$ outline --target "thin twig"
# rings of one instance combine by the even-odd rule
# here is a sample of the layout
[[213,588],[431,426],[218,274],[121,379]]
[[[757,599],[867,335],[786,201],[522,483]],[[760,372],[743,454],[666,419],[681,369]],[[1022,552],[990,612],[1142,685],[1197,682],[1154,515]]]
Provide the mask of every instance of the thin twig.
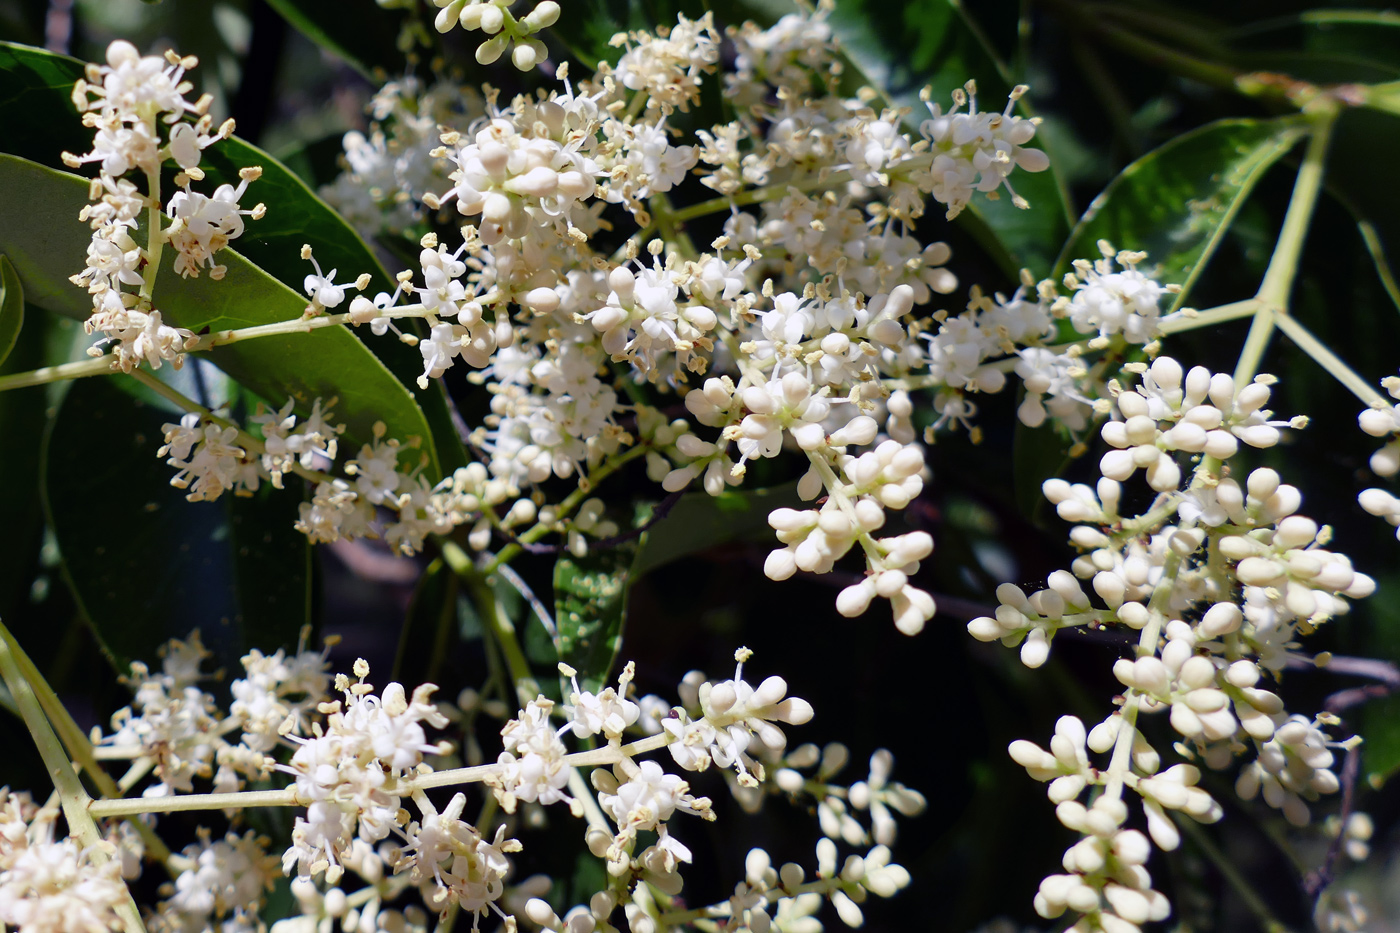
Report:
[[1317,898],[1334,880],[1336,864],[1340,856],[1345,839],[1346,825],[1353,810],[1355,789],[1360,769],[1360,749],[1354,746],[1348,749],[1340,774],[1343,796],[1340,810],[1337,834],[1329,846],[1323,865],[1307,873],[1303,879],[1303,888],[1310,897]]

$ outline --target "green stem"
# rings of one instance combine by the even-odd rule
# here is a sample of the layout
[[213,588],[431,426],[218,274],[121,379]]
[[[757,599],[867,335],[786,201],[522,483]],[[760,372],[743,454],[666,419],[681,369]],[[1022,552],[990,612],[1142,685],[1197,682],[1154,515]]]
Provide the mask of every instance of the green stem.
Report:
[[[308,318],[302,318],[209,333],[186,345],[186,353],[204,352],[214,348],[254,339],[291,334],[306,333],[319,329],[350,324],[349,313]],[[114,373],[109,357],[104,356],[0,377],[0,391],[27,387],[78,378]],[[380,316],[391,319],[422,318],[428,315],[421,304],[401,306],[384,312]]]
[[539,695],[539,685],[531,670],[527,659],[516,636],[514,624],[507,618],[488,581],[489,573],[478,570],[469,554],[453,541],[445,540],[442,547],[443,557],[451,568],[466,585],[481,620],[502,650],[520,702],[527,702]]
[[825,175],[812,177],[800,182],[792,182],[751,189],[697,203],[675,210],[671,215],[672,221],[681,222],[728,210],[732,207],[744,206],[782,197],[793,190],[805,193],[839,186],[850,180],[850,171],[839,171]]
[[[148,199],[146,267],[143,273],[143,279],[139,292],[147,307],[151,306],[161,261],[165,236],[161,223],[161,184],[159,168],[145,172],[149,194]],[[153,117],[147,121],[153,137],[157,135],[155,121]]]
[[1264,278],[1256,297],[1261,303],[1286,312],[1299,258],[1322,185],[1326,155],[1337,113],[1335,108],[1318,111],[1312,122],[1312,131],[1302,164],[1299,169],[1284,221]]
[[1275,308],[1261,305],[1256,312],[1237,363],[1233,377],[1237,388],[1251,381],[1257,372],[1264,352],[1271,338],[1279,315]]
[[[0,635],[14,658],[21,674],[34,692],[45,715],[52,725],[70,756],[91,779],[104,798],[117,798],[123,796],[123,791],[115,780],[99,765],[91,743],[38,669],[5,627],[0,623]],[[137,819],[128,819],[129,823],[142,839],[148,853],[162,864],[168,863],[172,853],[151,827]]]
[[1286,314],[1280,314],[1276,322],[1278,327],[1301,349],[1317,363],[1368,406],[1377,407],[1389,407],[1389,403],[1382,394],[1346,364],[1293,317]]
[[156,813],[222,809],[235,809],[264,806],[299,806],[304,804],[296,799],[294,786],[278,790],[207,794],[193,794],[146,798],[130,798],[92,801],[86,808],[91,815],[102,818],[147,813]]
[[[651,448],[650,444],[638,443],[623,453],[614,456],[606,461],[587,477],[580,480],[578,487],[553,508],[556,523],[566,517],[588,496],[592,494],[598,484],[629,462],[646,454]],[[521,545],[510,541],[486,565],[481,572],[484,576],[489,576],[501,565],[508,563],[525,550]],[[518,541],[527,544],[533,543],[552,531],[557,525],[540,522],[518,536]]]
[[1252,381],[1277,323],[1288,311],[1292,287],[1298,268],[1298,262],[1323,181],[1326,155],[1337,112],[1333,107],[1320,110],[1314,115],[1311,134],[1303,161],[1299,169],[1285,218],[1268,267],[1256,297],[1259,305],[1234,372],[1236,386]]
[[1189,331],[1255,315],[1261,305],[1256,297],[1173,318],[1162,322],[1159,328],[1162,336]]
[[[132,798],[93,801],[86,806],[86,813],[101,818],[147,813],[249,808],[263,806],[303,806],[305,802],[297,799],[294,786],[277,790],[215,794],[194,794],[148,798]],[[414,791],[476,783],[501,770],[500,764],[493,763],[470,767],[438,771],[386,783],[384,791],[405,797]],[[626,757],[633,757],[665,747],[672,739],[664,732],[620,746],[614,744],[564,755],[563,764],[576,768],[612,765]]]
[[[59,796],[70,834],[87,853],[94,864],[104,864],[111,857],[102,845],[102,836],[88,808],[91,800],[46,717],[31,684],[22,674],[11,646],[14,642],[8,630],[0,626],[0,674],[10,691],[32,736]],[[125,899],[115,908],[127,933],[145,933],[139,910],[124,884]]]
[[78,378],[109,374],[113,372],[111,361],[105,357],[79,361],[22,372],[0,377],[0,392],[8,390],[29,387]]

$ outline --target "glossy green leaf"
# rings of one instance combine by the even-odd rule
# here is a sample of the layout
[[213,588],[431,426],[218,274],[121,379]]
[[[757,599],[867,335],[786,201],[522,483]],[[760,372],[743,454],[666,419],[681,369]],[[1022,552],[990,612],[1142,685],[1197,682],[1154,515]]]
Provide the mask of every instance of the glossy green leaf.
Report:
[[1175,306],[1181,306],[1247,198],[1263,174],[1305,134],[1297,119],[1283,118],[1275,120],[1222,120],[1183,135],[1132,163],[1091,203],[1065,245],[1056,266],[1057,275],[1068,270],[1073,259],[1098,259],[1097,240],[1106,240],[1118,249],[1145,250],[1161,281],[1183,286]]
[[83,75],[83,64],[75,59],[52,54],[41,49],[0,41],[0,126],[7,128],[0,135],[0,150],[51,166],[61,166],[60,156],[63,151],[80,153],[91,149],[92,130],[84,127],[71,97],[71,90],[75,79]]
[[1391,11],[1348,9],[1306,11],[1283,19],[1274,19],[1235,31],[1230,35],[1232,51],[1224,56],[1240,70],[1281,72],[1291,78],[1322,84],[1383,82],[1400,77],[1400,14]]
[[24,320],[24,298],[21,284],[12,265],[4,255],[0,253],[0,365],[6,360],[17,342]]
[[347,3],[342,0],[267,0],[268,4],[290,24],[313,42],[344,60],[368,79],[379,82],[387,75],[401,74],[409,63],[397,44],[401,29],[407,18],[401,11],[387,9],[375,3]]
[[42,453],[43,499],[49,524],[56,537],[70,586],[109,657],[122,670],[131,659],[153,660],[157,646],[173,637],[185,638],[196,627],[226,670],[249,648],[295,647],[301,627],[310,621],[310,548],[306,538],[293,528],[300,497],[295,479],[282,491],[265,484],[253,497],[225,496],[213,503],[191,503],[169,482],[174,470],[157,460],[164,424],[178,420],[181,412],[122,390],[115,378],[76,381],[55,416]]
[[[263,399],[278,400],[291,397],[308,408],[315,398],[337,398],[336,418],[347,426],[352,449],[371,438],[374,422],[383,420],[394,438],[432,437],[422,411],[402,383],[345,327],[327,327],[304,333],[273,336],[213,349],[207,356],[220,368]],[[91,309],[85,292],[67,281],[67,276],[81,269],[91,232],[76,217],[86,200],[87,186],[83,179],[0,153],[0,250],[12,259],[30,303],[83,320]],[[230,249],[219,254],[228,271],[223,279],[182,278],[173,271],[173,250],[166,250],[156,292],[166,321],[194,330],[235,328],[298,319],[306,303],[303,298]],[[429,476],[436,477],[436,463],[429,463]]]
[[557,629],[555,644],[559,660],[575,668],[585,689],[597,691],[607,678],[620,649],[635,546],[629,545],[591,551],[583,559],[564,554],[557,559],[554,571],[554,612]]
[[[234,136],[204,151],[201,165],[206,177],[197,187],[208,192],[223,184],[238,186],[240,169],[258,165],[263,175],[251,185],[243,203],[250,205],[260,201],[272,207],[263,219],[249,222],[237,243],[237,252],[297,293],[312,266],[300,257],[302,244],[312,244],[323,271],[337,270],[337,281],[354,281],[362,272],[372,275],[368,293],[393,290],[393,279],[358,233],[293,172],[266,152]],[[81,61],[38,49],[0,43],[0,68],[9,67],[13,73],[0,73],[0,120],[15,131],[0,145],[0,149],[58,168],[60,151],[84,152],[90,145],[90,132],[82,127],[70,99],[71,84],[84,73]],[[446,473],[466,463],[465,449],[456,435],[442,385],[438,382],[421,391],[414,382],[423,369],[419,353],[396,339],[366,336],[366,344],[413,396],[433,430],[423,438],[430,441],[436,466]],[[164,184],[173,190],[173,172],[165,172]],[[52,130],[55,124],[67,129]]]

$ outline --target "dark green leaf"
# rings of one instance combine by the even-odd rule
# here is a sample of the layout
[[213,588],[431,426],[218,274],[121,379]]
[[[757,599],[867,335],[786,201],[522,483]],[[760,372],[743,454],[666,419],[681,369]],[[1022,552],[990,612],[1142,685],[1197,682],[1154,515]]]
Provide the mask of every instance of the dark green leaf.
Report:
[[446,659],[450,642],[458,626],[457,621],[459,586],[457,577],[441,559],[436,559],[424,570],[417,583],[400,633],[398,647],[390,679],[403,684],[437,683],[441,666]]
[[24,299],[21,285],[13,266],[4,255],[0,253],[0,365],[4,362],[13,349],[18,339],[24,320]]
[[[1359,710],[1359,731],[1365,740],[1361,748],[1363,773],[1374,781],[1389,780],[1400,772],[1400,692],[1365,703]],[[1372,624],[1367,627],[1361,653],[1368,657],[1391,660],[1400,659],[1400,605],[1395,600],[1382,598],[1367,601]],[[1400,585],[1400,574],[1387,571],[1377,574],[1376,583],[1380,593],[1394,593]]]
[[1336,124],[1328,157],[1327,188],[1357,219],[1365,246],[1372,258],[1383,286],[1393,297],[1397,297],[1393,272],[1397,264],[1396,250],[1400,245],[1400,186],[1375,183],[1375,179],[1356,174],[1373,170],[1375,165],[1389,164],[1400,157],[1400,108],[1394,114],[1371,109],[1354,109],[1343,114]]
[[75,79],[83,75],[83,64],[76,60],[27,46],[0,42],[0,125],[7,128],[0,136],[0,150],[52,166],[61,166],[60,156],[63,151],[82,153],[91,150],[92,131],[84,127],[71,97],[71,90]]
[[[276,402],[291,396],[307,408],[315,398],[337,398],[336,419],[346,424],[353,450],[372,436],[373,423],[382,420],[393,438],[431,438],[423,413],[407,390],[347,327],[328,327],[305,333],[274,336],[215,348],[208,358],[260,397]],[[82,179],[0,153],[0,249],[13,261],[30,303],[83,320],[91,307],[83,290],[66,281],[68,275],[81,269],[90,233],[76,217],[86,200],[87,186]],[[173,271],[173,250],[168,250],[155,290],[167,321],[194,330],[235,328],[298,319],[306,303],[303,298],[230,249],[219,254],[228,271],[223,279],[182,278]],[[438,476],[435,462],[428,463],[429,478]]]
[[1119,249],[1148,251],[1148,262],[1157,267],[1159,280],[1183,286],[1175,306],[1181,305],[1260,177],[1304,135],[1304,128],[1293,118],[1272,120],[1223,120],[1183,135],[1132,163],[1092,202],[1068,239],[1056,265],[1057,274],[1068,270],[1072,260],[1098,258],[1097,240],[1106,240]]
[[1390,780],[1400,769],[1400,694],[1393,694],[1386,697],[1368,702],[1361,712],[1361,733],[1366,740],[1362,747],[1364,772],[1374,782]]
[[556,562],[554,572],[554,606],[557,635],[555,642],[559,659],[576,669],[583,689],[597,691],[606,679],[620,649],[635,546],[628,545],[591,551],[583,559],[561,554]]
[[105,650],[120,670],[132,659],[153,660],[158,644],[196,629],[227,669],[249,648],[295,647],[301,627],[309,622],[310,549],[305,537],[293,529],[300,497],[295,488],[277,490],[266,485],[251,497],[226,496],[213,503],[188,503],[182,491],[168,484],[174,471],[156,460],[165,424],[177,420],[182,413],[123,392],[116,379],[82,379],[71,387],[51,425],[43,451],[43,497],[49,523],[56,537],[70,585]]
[[[369,293],[394,290],[392,278],[363,239],[300,178],[271,155],[235,136],[204,151],[201,167],[206,176],[199,189],[210,192],[220,184],[239,185],[239,169],[258,165],[263,172],[244,199],[249,205],[261,200],[272,208],[260,221],[250,222],[237,243],[237,252],[297,293],[312,266],[300,258],[301,245],[310,243],[323,270],[336,269],[338,281],[353,281],[361,272],[371,274]],[[71,84],[84,73],[81,61],[41,50],[0,43],[0,69],[11,68],[13,73],[0,72],[0,119],[14,131],[0,148],[51,166],[58,166],[60,151],[85,152],[90,146],[90,132],[82,127],[70,98]],[[466,464],[465,450],[456,435],[442,387],[436,383],[421,391],[414,381],[423,368],[419,354],[396,339],[370,337],[368,345],[413,396],[432,430],[423,436],[442,471],[447,472]],[[171,189],[173,173],[167,172],[164,182]],[[70,129],[51,129],[56,124]]]
[[[0,562],[0,617],[12,624],[18,616],[16,610],[46,593],[45,584],[33,591],[35,578],[44,575],[37,558],[43,531],[42,507],[35,491],[39,485],[39,461],[50,401],[44,387],[0,392],[0,435],[3,439],[4,456],[0,458],[0,516],[4,516],[6,560]],[[28,325],[20,332],[9,356],[0,366],[0,375],[29,370],[67,360],[68,341],[61,338],[80,330],[74,322],[46,314],[30,305]],[[61,348],[51,359],[49,343]],[[45,387],[54,391],[63,383]]]
[[346,3],[341,0],[268,0],[268,4],[290,24],[318,45],[341,58],[367,78],[378,83],[387,75],[403,73],[409,61],[399,47],[400,32],[407,18],[403,12],[386,9],[374,3]]
[[665,518],[646,532],[630,572],[635,579],[674,560],[727,542],[759,535],[772,536],[766,519],[774,509],[782,507],[803,507],[796,493],[796,483],[790,483],[770,488],[728,490],[715,498],[704,492],[687,493],[678,500]]
[[1309,10],[1290,18],[1273,20],[1234,32],[1231,45],[1237,52],[1228,58],[1243,71],[1277,71],[1296,79],[1322,84],[1382,82],[1400,77],[1400,16],[1392,11],[1340,10]]

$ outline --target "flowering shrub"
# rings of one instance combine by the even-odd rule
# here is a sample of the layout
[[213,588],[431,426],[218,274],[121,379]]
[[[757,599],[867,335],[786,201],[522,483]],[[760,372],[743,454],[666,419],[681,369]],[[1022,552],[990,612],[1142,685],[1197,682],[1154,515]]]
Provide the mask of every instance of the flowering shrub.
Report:
[[[1046,120],[995,45],[967,15],[901,8],[916,37],[957,53],[933,66],[888,47],[891,10],[825,3],[757,20],[734,4],[610,26],[614,12],[487,0],[345,4],[332,15],[303,0],[277,0],[284,20],[373,78],[362,125],[339,136],[333,172],[302,148],[280,161],[239,136],[225,84],[239,57],[208,61],[115,36],[92,65],[15,42],[0,45],[0,415],[16,444],[10,484],[24,599],[1,593],[0,675],[43,769],[15,775],[0,802],[0,924],[26,931],[451,931],[785,931],[928,922],[900,891],[961,876],[970,890],[950,922],[1130,933],[1164,922],[1233,928],[1242,906],[1262,928],[1360,929],[1385,884],[1356,866],[1395,819],[1386,779],[1400,764],[1386,635],[1394,616],[1364,601],[1399,584],[1382,541],[1400,521],[1400,376],[1362,377],[1344,356],[1390,371],[1372,306],[1395,294],[1378,207],[1348,201],[1332,138],[1400,106],[1366,68],[1337,78],[1242,71],[1236,49],[1131,13],[1056,2],[1024,27],[1079,30],[1269,114],[1171,126],[1073,221],[1073,190],[1102,181],[1065,94],[1050,89]],[[1311,225],[1331,225],[1325,182],[1360,219],[1357,243],[1379,274],[1331,345],[1313,334],[1321,278],[1304,242]],[[1054,810],[1015,812],[1034,840],[1013,872],[996,867],[1021,842],[971,833],[1032,784],[1043,782]],[[1082,63],[1131,149],[1142,139],[1088,45]],[[1264,842],[1305,876],[1287,894],[1255,889]],[[1392,31],[1388,16],[1308,13],[1301,22]],[[102,649],[86,690],[71,679],[81,642]],[[84,624],[59,648],[43,620],[67,609]],[[257,68],[258,36],[288,33],[262,6],[244,71]],[[1327,671],[1372,682],[1339,690],[1294,682]],[[841,777],[854,749],[870,763],[864,780]],[[366,611],[374,593],[398,591],[393,612]],[[727,680],[691,668],[702,660],[736,667]],[[1172,84],[1160,107],[1204,87]],[[1276,330],[1300,353],[1270,355]]]

